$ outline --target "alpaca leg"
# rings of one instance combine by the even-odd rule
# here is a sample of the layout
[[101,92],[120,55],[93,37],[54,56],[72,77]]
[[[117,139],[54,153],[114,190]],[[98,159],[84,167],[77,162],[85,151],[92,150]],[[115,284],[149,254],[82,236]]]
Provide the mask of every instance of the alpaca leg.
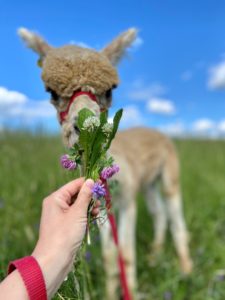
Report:
[[117,250],[111,234],[111,229],[110,224],[108,218],[103,224],[99,224],[98,223],[101,237],[102,248],[102,252],[106,276],[106,299],[109,300],[114,300],[118,298],[117,291],[119,284],[118,278],[119,274],[117,259],[118,260]]
[[165,195],[167,208],[171,231],[174,241],[177,253],[179,257],[181,268],[183,273],[187,274],[191,272],[192,268],[192,261],[189,253],[188,240],[188,232],[186,228],[185,220],[183,215],[182,204],[182,199],[180,191],[179,177],[179,164],[178,159],[176,153],[173,148],[170,148],[167,159],[164,166],[162,174],[162,187]]
[[153,251],[153,255],[159,253],[163,245],[165,238],[166,229],[167,225],[167,215],[164,202],[161,196],[160,192],[156,183],[155,183],[146,189],[146,197],[145,199],[149,212],[153,215],[154,229]]
[[136,217],[136,207],[135,196],[131,195],[127,192],[125,197],[123,199],[123,203],[121,203],[119,214],[119,238],[120,248],[122,252],[123,257],[125,261],[126,274],[130,291],[134,296],[136,289],[137,285],[136,276],[136,246],[135,239]]
[[188,235],[182,209],[182,205],[180,192],[177,192],[177,193],[167,196],[167,202],[168,214],[170,219],[171,227],[171,231],[174,241],[175,245],[180,261],[181,268],[183,272],[183,273],[187,274],[191,272],[192,270],[192,261],[190,257],[188,243]]

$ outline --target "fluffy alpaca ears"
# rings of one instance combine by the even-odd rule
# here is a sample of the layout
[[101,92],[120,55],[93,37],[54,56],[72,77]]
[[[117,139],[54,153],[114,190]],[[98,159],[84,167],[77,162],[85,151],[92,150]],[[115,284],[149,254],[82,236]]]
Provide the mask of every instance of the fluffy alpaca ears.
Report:
[[115,39],[100,52],[105,55],[110,61],[113,65],[116,65],[125,53],[126,50],[132,43],[136,38],[137,34],[137,29],[133,28],[130,28],[130,29],[125,32],[124,32]]
[[[137,35],[137,29],[133,28],[130,28],[130,29],[120,35],[101,51],[101,53],[107,57],[113,65],[117,64],[124,54],[126,50],[132,43],[135,39]],[[18,31],[19,36],[23,39],[27,46],[33,50],[40,55],[40,59],[38,61],[39,66],[43,66],[42,65],[43,60],[47,53],[52,47],[41,37],[33,32],[30,31],[25,28],[19,28]]]
[[30,48],[38,54],[40,55],[40,57],[38,61],[38,65],[41,66],[42,66],[42,62],[44,58],[48,51],[52,48],[47,42],[43,40],[43,38],[36,34],[30,31],[25,28],[19,28],[17,32],[18,32],[18,34],[29,48]]

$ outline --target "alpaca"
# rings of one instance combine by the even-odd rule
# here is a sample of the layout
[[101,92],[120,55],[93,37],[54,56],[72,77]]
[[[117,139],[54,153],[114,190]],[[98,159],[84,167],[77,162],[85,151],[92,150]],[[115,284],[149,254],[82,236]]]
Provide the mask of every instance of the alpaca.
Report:
[[[189,254],[188,241],[188,235],[182,210],[182,204],[179,180],[179,163],[175,149],[171,141],[164,135],[154,130],[146,128],[133,128],[118,133],[110,148],[110,152],[121,169],[117,176],[121,189],[118,199],[113,199],[113,203],[118,206],[119,214],[119,233],[120,247],[125,260],[128,285],[134,296],[137,286],[136,273],[135,236],[136,214],[136,194],[141,189],[146,193],[147,206],[153,217],[154,223],[154,232],[153,251],[157,254],[163,246],[168,220],[179,260],[182,272],[186,274],[190,273],[192,269],[192,261]],[[127,47],[131,45],[136,37],[137,31],[133,28],[121,34],[100,52],[72,45],[54,48],[38,35],[21,27],[19,34],[26,44],[40,56],[38,62],[42,69],[42,77],[46,89],[51,95],[51,103],[56,107],[58,119],[62,127],[63,142],[68,148],[78,141],[79,132],[76,122],[79,111],[85,107],[91,110],[98,116],[103,109],[107,110],[111,106],[112,98],[112,90],[117,87],[119,80],[115,67],[124,54]],[[105,266],[107,300],[116,299],[116,290],[118,286],[118,271],[116,262],[117,252],[111,237],[109,222],[106,221],[105,225],[99,227],[102,241],[102,249]],[[78,91],[88,92],[76,95],[76,102],[74,94]],[[95,95],[97,101],[92,101],[90,95]],[[158,182],[161,182],[161,190],[158,189]]]

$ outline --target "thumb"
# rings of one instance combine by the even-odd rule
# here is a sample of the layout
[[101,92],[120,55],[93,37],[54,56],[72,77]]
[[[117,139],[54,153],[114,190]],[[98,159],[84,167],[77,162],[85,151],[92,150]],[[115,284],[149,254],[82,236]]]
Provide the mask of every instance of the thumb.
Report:
[[75,202],[73,206],[73,209],[76,210],[85,210],[85,213],[87,210],[92,197],[92,189],[94,185],[94,181],[91,179],[87,179],[82,186]]

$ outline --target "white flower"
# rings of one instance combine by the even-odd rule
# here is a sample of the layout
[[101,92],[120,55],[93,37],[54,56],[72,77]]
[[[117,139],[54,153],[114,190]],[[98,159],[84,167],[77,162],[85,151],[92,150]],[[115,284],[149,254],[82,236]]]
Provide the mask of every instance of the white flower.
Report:
[[102,132],[105,133],[106,136],[109,136],[111,133],[113,129],[113,124],[111,123],[106,123],[102,128]]
[[94,129],[100,126],[100,123],[99,118],[98,118],[94,116],[90,116],[92,117],[88,117],[84,122],[83,125],[83,129],[88,131],[90,132],[94,131]]

